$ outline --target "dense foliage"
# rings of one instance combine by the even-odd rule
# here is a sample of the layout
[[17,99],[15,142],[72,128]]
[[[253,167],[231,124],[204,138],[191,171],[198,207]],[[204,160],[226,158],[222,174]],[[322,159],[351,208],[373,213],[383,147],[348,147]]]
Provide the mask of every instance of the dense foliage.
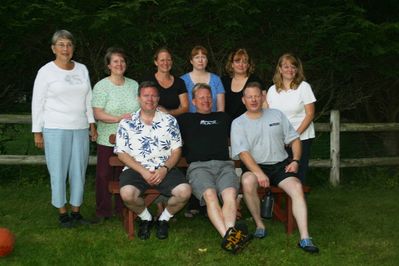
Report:
[[288,51],[296,53],[304,62],[307,79],[312,85],[318,98],[317,107],[318,117],[333,108],[343,110],[346,118],[363,122],[370,121],[391,122],[399,120],[399,93],[398,87],[399,68],[394,67],[399,58],[399,37],[398,6],[394,0],[386,0],[383,5],[376,0],[360,1],[332,0],[265,0],[228,0],[139,0],[119,1],[97,0],[33,0],[29,1],[15,0],[3,0],[0,9],[0,50],[1,70],[0,113],[28,112],[33,81],[39,67],[53,58],[50,48],[50,37],[56,29],[68,29],[76,36],[78,43],[75,59],[88,66],[93,83],[103,77],[103,54],[109,46],[118,45],[129,51],[131,61],[127,76],[138,79],[153,71],[152,56],[158,46],[166,45],[174,51],[175,73],[179,75],[189,70],[188,53],[195,44],[202,44],[210,50],[210,70],[222,75],[227,54],[236,47],[247,47],[257,64],[257,74],[270,84],[276,61],[281,54]]

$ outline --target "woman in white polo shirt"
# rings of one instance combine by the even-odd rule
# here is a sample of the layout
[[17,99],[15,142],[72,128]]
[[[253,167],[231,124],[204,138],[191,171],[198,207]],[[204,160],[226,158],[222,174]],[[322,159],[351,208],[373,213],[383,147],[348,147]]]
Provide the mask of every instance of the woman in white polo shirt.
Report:
[[[313,122],[315,110],[315,103],[316,99],[310,85],[306,82],[302,65],[300,59],[291,54],[288,53],[281,56],[278,61],[273,79],[274,84],[269,89],[267,93],[267,102],[269,107],[281,110],[286,115],[293,126],[300,135],[300,137],[302,144],[302,153],[298,175],[302,183],[305,183],[310,154],[310,148],[315,135],[314,125]],[[287,150],[291,157],[292,155],[291,150],[289,147]]]
[[[59,211],[59,222],[62,227],[71,227],[75,225],[89,223],[82,218],[80,209],[83,199],[85,176],[89,155],[89,133],[94,141],[97,136],[91,104],[92,93],[88,71],[84,65],[72,60],[75,45],[73,35],[65,30],[59,30],[53,34],[51,47],[56,59],[41,67],[37,74],[34,84],[32,102],[32,131],[34,135],[35,147],[44,148],[47,166],[50,174],[52,195],[52,203]],[[67,177],[70,185],[70,196],[69,201],[71,208],[70,216],[66,205],[67,201],[66,190]]]

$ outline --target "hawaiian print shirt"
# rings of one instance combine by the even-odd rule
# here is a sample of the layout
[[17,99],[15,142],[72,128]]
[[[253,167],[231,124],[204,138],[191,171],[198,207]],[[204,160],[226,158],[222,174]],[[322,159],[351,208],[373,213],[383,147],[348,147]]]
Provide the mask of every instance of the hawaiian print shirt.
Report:
[[123,119],[119,124],[116,136],[116,144],[114,149],[114,153],[127,153],[143,166],[148,169],[155,168],[160,168],[170,156],[173,150],[182,146],[181,134],[176,119],[172,116],[163,112],[156,110],[152,125],[147,125],[142,122],[140,118],[140,110],[139,110],[133,114],[131,119]]

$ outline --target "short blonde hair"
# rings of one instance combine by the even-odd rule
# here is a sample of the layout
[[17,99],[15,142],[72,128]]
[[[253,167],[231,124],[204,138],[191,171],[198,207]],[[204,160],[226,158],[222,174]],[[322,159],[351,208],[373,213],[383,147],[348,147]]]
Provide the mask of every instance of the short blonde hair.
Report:
[[212,96],[212,91],[210,86],[208,84],[204,83],[196,83],[193,88],[192,91],[192,99],[195,99],[195,95],[198,90],[201,89],[205,89],[209,91]]
[[291,90],[292,89],[297,89],[301,82],[305,80],[305,78],[302,64],[301,60],[297,57],[290,53],[285,53],[280,57],[276,66],[275,72],[273,77],[273,81],[276,87],[277,92],[278,92],[282,91],[284,86],[282,76],[280,72],[280,68],[281,68],[284,61],[288,61],[297,68],[296,74],[293,80],[290,85]]

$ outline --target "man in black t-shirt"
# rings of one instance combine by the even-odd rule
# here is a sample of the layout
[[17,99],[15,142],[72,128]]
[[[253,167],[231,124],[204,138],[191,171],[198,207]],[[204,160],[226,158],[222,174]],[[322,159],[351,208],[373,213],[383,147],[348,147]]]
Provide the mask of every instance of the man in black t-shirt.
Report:
[[[222,243],[223,248],[234,253],[242,248],[252,237],[248,234],[245,226],[235,226],[237,208],[236,199],[239,186],[239,178],[236,174],[234,164],[229,157],[228,140],[230,132],[230,126],[231,122],[229,116],[223,112],[212,112],[212,100],[211,89],[208,84],[199,83],[194,86],[192,101],[196,108],[197,113],[185,113],[177,118],[183,140],[183,153],[187,161],[190,165],[187,171],[187,177],[193,189],[193,193],[200,201],[201,205],[206,205],[209,219],[223,238]],[[220,206],[219,199],[224,203]]]

